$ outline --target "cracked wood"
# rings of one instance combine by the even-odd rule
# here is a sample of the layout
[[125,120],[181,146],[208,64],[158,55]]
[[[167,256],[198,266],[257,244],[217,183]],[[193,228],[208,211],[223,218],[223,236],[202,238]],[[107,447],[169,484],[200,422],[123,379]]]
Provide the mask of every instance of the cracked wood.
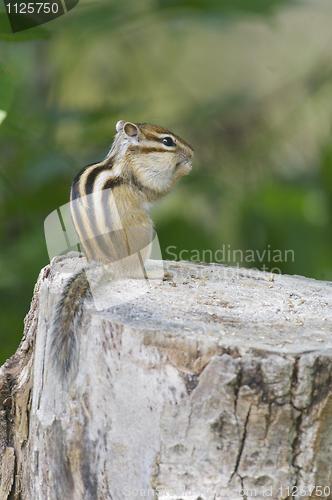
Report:
[[263,499],[268,488],[273,492],[273,498],[284,498],[287,486],[302,488],[309,484],[331,486],[332,440],[332,339],[331,284],[299,277],[275,276],[272,282],[268,274],[212,264],[166,263],[172,281],[143,283],[139,294],[129,296],[137,284],[130,281],[120,284],[115,291],[127,300],[112,305],[108,301],[111,290],[106,290],[103,298],[105,307],[97,312],[92,302],[85,305],[80,338],[80,354],[75,378],[64,388],[51,375],[48,356],[47,337],[56,304],[67,278],[84,264],[82,257],[73,253],[56,259],[39,276],[23,339],[18,351],[0,370],[0,425],[1,495],[4,500],[113,499],[134,498],[136,491],[165,500],[169,491],[180,492],[172,498],[180,500],[186,491],[188,500],[223,498],[231,500],[253,497]]

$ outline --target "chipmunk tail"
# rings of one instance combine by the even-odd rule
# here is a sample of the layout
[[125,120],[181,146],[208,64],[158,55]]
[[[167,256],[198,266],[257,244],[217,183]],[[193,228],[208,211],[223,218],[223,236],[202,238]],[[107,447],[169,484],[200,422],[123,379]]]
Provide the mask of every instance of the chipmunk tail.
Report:
[[67,282],[56,309],[55,318],[52,327],[50,339],[50,351],[51,363],[57,374],[62,380],[66,380],[69,376],[73,368],[77,364],[78,358],[78,336],[79,328],[84,306],[84,299],[91,295],[90,288],[85,269],[82,269],[71,278]]

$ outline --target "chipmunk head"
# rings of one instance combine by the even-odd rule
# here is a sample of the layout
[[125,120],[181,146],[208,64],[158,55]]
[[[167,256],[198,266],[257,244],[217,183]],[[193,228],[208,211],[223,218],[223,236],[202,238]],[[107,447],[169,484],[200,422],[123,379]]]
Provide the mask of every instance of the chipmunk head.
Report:
[[187,174],[191,171],[192,167],[190,160],[194,155],[194,151],[186,142],[176,135],[164,128],[155,125],[143,123],[139,124],[135,124],[123,121],[119,121],[116,126],[117,134],[115,140],[118,144],[121,144],[124,162],[131,169],[141,185],[158,192],[163,193],[170,191],[180,177]]

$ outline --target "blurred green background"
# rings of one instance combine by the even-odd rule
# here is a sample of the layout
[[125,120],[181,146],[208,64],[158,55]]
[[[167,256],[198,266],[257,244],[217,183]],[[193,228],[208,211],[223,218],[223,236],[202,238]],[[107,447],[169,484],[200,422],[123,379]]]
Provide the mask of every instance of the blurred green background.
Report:
[[[67,201],[72,179],[84,165],[102,160],[109,150],[118,119],[154,123],[167,127],[195,147],[194,169],[161,204],[152,211],[164,258],[179,258],[180,250],[189,250],[182,258],[197,260],[222,259],[221,249],[231,249],[230,260],[224,251],[224,263],[270,270],[275,266],[283,273],[303,275],[324,280],[332,280],[332,152],[331,128],[332,108],[332,7],[331,1],[252,0],[126,0],[116,1],[83,0],[68,14],[38,28],[12,35],[3,4],[0,5],[0,159],[0,363],[15,352],[22,335],[23,323],[40,269],[49,263],[43,229],[44,218]],[[279,262],[272,262],[267,251],[279,252]],[[244,260],[248,250],[256,255],[255,261]],[[284,250],[293,250],[294,259],[284,257]],[[244,251],[242,262],[239,251],[233,259],[233,250]]]

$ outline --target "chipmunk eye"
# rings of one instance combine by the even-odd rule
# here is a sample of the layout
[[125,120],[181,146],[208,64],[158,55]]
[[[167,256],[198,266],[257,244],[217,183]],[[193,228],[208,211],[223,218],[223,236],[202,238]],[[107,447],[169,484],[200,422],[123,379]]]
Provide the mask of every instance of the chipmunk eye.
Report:
[[167,146],[174,146],[174,142],[172,138],[170,137],[166,137],[162,139],[163,144],[165,144]]

